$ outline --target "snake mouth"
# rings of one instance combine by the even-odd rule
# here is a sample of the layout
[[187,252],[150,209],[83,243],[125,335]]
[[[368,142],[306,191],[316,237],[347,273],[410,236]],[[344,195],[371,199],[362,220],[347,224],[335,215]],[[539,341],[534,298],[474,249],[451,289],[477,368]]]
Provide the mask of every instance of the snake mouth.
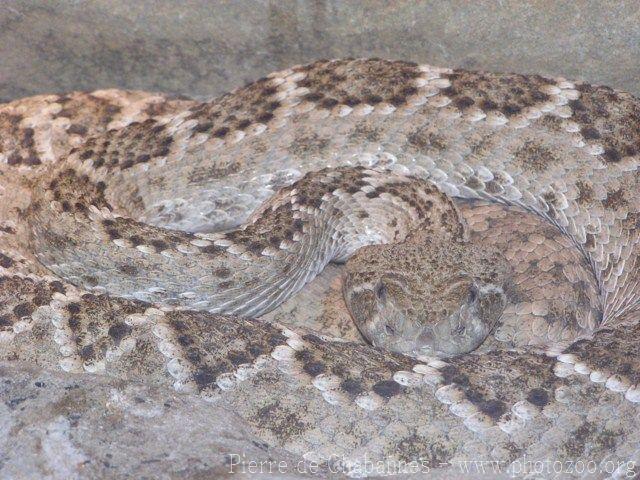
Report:
[[468,353],[476,349],[485,339],[491,329],[485,320],[479,316],[475,302],[462,305],[459,310],[439,322],[431,328],[427,330],[417,339],[414,353],[423,355],[429,354],[441,357],[449,357]]
[[491,284],[478,286],[474,284],[470,291],[467,301],[460,305],[459,309],[433,325],[431,329],[427,330],[418,338],[414,354],[423,355],[428,354],[445,357],[457,356],[474,351],[485,341],[497,325],[506,305],[506,299],[502,288]]

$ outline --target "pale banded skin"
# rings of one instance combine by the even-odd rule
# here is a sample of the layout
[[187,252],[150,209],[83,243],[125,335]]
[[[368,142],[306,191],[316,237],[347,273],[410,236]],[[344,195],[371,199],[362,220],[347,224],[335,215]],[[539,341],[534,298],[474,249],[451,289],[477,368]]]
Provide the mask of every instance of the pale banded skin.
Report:
[[362,167],[342,167],[310,173],[289,187],[283,188],[240,228],[221,234],[193,234],[146,225],[121,215],[108,200],[110,188],[106,180],[96,180],[64,163],[44,173],[46,188],[36,192],[26,214],[31,230],[31,246],[38,260],[58,276],[85,289],[151,302],[161,307],[179,307],[230,315],[259,316],[273,309],[299,290],[330,262],[343,262],[362,246],[378,243],[402,242],[412,229],[438,236],[463,237],[464,226],[453,203],[430,182],[398,174],[382,169],[375,170]]
[[[88,290],[96,290],[120,297],[148,301],[162,307],[179,307],[230,315],[259,316],[272,310],[298,291],[330,262],[342,262],[365,245],[393,243],[398,245],[387,259],[405,258],[418,267],[421,276],[408,282],[416,286],[410,294],[417,308],[404,311],[401,321],[392,310],[376,314],[380,327],[364,327],[373,320],[368,313],[363,316],[362,295],[355,296],[353,290],[363,291],[351,274],[345,288],[347,302],[362,333],[372,344],[410,355],[450,355],[466,353],[476,348],[493,329],[506,304],[502,288],[507,270],[497,267],[498,255],[480,261],[480,251],[466,246],[464,223],[452,201],[430,182],[380,169],[341,167],[309,173],[291,186],[283,188],[238,229],[218,234],[189,234],[146,225],[121,215],[109,202],[108,178],[94,179],[78,165],[76,169],[65,163],[43,173],[45,189],[36,192],[26,215],[31,228],[31,244],[38,261],[62,278]],[[377,249],[364,250],[359,258],[380,259]],[[374,266],[379,273],[394,270],[387,264]],[[414,232],[408,246],[403,243],[410,231]],[[465,288],[462,298],[454,293]],[[448,312],[439,307],[446,302],[448,306]],[[467,302],[466,293],[474,297]]]
[[[637,404],[640,400],[637,330],[638,156],[640,114],[638,101],[628,94],[562,79],[471,72],[380,60],[323,61],[279,72],[209,103],[167,99],[159,95],[112,91],[24,99],[0,107],[1,230],[1,353],[4,361],[23,361],[70,372],[91,372],[177,388],[232,407],[263,441],[315,460],[344,454],[343,469],[354,472],[362,458],[426,459],[433,468],[442,469],[466,458],[485,458],[513,465],[519,459],[596,460],[601,477],[628,475],[640,449]],[[407,357],[289,327],[146,302],[138,291],[128,299],[109,294],[99,279],[72,279],[80,288],[51,273],[37,258],[38,242],[30,243],[35,197],[47,199],[47,173],[71,166],[81,179],[62,179],[82,204],[102,193],[115,212],[141,221],[133,231],[114,232],[120,249],[112,260],[121,268],[156,257],[152,226],[204,234],[239,226],[271,195],[311,171],[352,165],[391,168],[396,173],[430,180],[458,202],[481,199],[491,206],[471,212],[470,230],[500,246],[513,266],[520,257],[534,261],[518,271],[494,340],[509,347],[442,360]],[[80,238],[51,236],[49,265],[66,263],[62,251],[76,251]],[[74,215],[108,216],[100,203],[82,213],[54,198],[70,219]],[[184,233],[163,239],[182,255],[205,246],[184,244]],[[557,308],[568,294],[579,312],[573,317]],[[525,209],[514,225],[510,210],[491,210],[503,204]],[[536,235],[545,226],[561,230],[562,236]],[[523,347],[538,346],[545,351],[549,341],[558,347],[543,354]],[[85,190],[84,174],[98,190]]]

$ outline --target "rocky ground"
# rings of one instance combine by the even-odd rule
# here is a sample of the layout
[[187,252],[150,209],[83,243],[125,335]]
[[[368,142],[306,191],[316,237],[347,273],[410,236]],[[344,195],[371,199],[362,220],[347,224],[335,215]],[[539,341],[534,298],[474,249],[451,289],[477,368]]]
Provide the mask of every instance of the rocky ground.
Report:
[[0,4],[0,100],[36,94],[112,87],[152,90],[203,97],[219,94],[270,72],[316,59],[349,56],[374,56],[410,60],[444,66],[565,76],[605,84],[635,93],[640,92],[640,36],[638,3],[629,1],[530,1],[508,0],[398,1],[368,0],[364,2],[345,2],[338,0],[257,0],[250,2],[191,0],[178,2],[167,0],[50,1],[6,0]]

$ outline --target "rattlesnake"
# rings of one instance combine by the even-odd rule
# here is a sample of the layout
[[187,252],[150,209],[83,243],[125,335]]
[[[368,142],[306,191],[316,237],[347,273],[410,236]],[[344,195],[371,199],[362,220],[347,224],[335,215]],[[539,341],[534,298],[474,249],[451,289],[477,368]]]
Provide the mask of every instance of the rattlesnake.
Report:
[[[639,455],[637,338],[638,276],[636,267],[639,205],[635,194],[640,140],[640,105],[632,96],[604,87],[534,76],[481,73],[372,59],[323,61],[278,72],[206,104],[138,92],[105,91],[35,97],[7,104],[0,109],[2,194],[0,358],[77,372],[99,372],[130,380],[165,384],[231,405],[264,441],[355,474],[363,473],[363,459],[417,461],[431,468],[444,468],[464,459],[496,460],[513,465],[522,458],[593,461],[600,474],[628,475]],[[256,235],[221,236],[214,231],[234,228],[276,191],[293,196],[286,187],[307,172],[350,165],[428,180],[456,200],[477,241],[500,247],[516,271],[505,296],[509,301],[492,345],[479,352],[446,359],[405,356],[321,335],[316,331],[242,317],[219,316],[197,289],[209,282],[229,282],[242,273],[225,270],[207,272],[202,260],[219,249],[253,260],[296,243],[295,232],[284,233],[273,246],[253,245]],[[185,258],[184,270],[167,270],[151,277],[163,258]],[[144,290],[127,291],[127,276],[143,279]],[[234,313],[252,313],[252,302],[233,307]],[[138,224],[113,214],[112,209],[142,221]],[[71,281],[54,276],[41,262]],[[109,273],[94,266],[114,265]],[[174,290],[191,282],[193,289]]]

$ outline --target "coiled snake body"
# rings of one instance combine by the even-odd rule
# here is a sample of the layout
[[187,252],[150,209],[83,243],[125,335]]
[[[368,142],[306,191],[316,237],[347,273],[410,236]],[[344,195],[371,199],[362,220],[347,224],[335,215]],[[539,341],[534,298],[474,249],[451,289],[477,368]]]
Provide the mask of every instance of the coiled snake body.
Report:
[[[360,475],[363,457],[417,460],[441,468],[471,456],[509,463],[521,458],[595,459],[600,466],[615,464],[616,475],[626,475],[638,456],[640,381],[638,361],[638,273],[640,105],[634,97],[608,88],[534,76],[490,74],[379,60],[322,61],[278,72],[213,101],[202,103],[137,92],[106,91],[34,97],[0,107],[1,203],[0,358],[169,385],[230,405],[265,441]],[[415,184],[428,180],[456,202],[469,227],[472,242],[501,250],[513,271],[503,289],[507,303],[495,333],[483,350],[443,360],[424,356],[414,358],[324,336],[306,328],[252,319],[303,286],[331,259],[346,259],[357,246],[401,240],[408,234],[410,217],[438,219],[433,231],[458,223],[425,207],[431,200]],[[319,220],[336,214],[352,236],[347,242]],[[377,258],[376,269],[393,266],[392,245]],[[439,259],[421,269],[436,278]],[[247,228],[219,234],[248,220]]]

